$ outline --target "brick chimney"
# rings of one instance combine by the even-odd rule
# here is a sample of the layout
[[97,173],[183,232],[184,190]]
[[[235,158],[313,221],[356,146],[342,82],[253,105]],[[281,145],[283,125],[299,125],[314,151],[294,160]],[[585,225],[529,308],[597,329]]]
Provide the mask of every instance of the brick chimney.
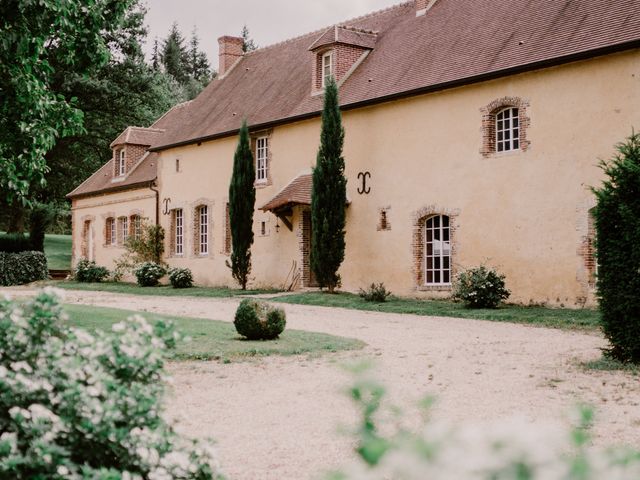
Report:
[[231,68],[243,55],[243,40],[241,37],[223,36],[218,39],[219,47],[219,62],[218,75],[221,77],[225,75]]
[[437,0],[415,0],[416,8],[416,17],[419,16],[425,15],[428,10],[435,4]]

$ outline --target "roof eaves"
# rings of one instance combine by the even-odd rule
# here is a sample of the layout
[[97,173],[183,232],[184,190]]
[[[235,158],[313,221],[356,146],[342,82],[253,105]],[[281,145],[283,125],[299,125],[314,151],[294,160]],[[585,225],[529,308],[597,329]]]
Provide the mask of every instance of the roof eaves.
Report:
[[[140,188],[148,185],[152,185],[157,179],[157,175],[152,179],[124,185],[111,186],[106,188],[101,189],[83,193],[75,194],[72,192],[65,196],[70,199],[75,198],[88,197],[102,195],[108,193],[112,193],[118,191],[122,191]],[[74,190],[78,190],[79,187]]]

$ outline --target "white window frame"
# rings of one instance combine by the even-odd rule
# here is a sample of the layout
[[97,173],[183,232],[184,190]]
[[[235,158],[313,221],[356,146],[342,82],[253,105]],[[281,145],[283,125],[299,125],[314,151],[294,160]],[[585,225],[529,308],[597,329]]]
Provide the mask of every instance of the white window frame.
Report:
[[[451,235],[451,218],[445,215],[434,215],[426,219],[424,229],[424,278],[426,286],[451,286],[452,268]],[[429,246],[431,246],[431,253],[429,253]]]
[[125,244],[129,236],[129,224],[128,217],[124,216],[119,218],[118,226],[121,230],[122,234],[121,236],[123,245]]
[[503,109],[496,114],[495,138],[496,152],[499,153],[520,150],[520,130],[519,111],[518,107],[508,107]]
[[182,209],[174,209],[174,218],[175,224],[174,228],[175,252],[176,255],[183,255],[184,251],[184,215]]
[[322,54],[321,66],[322,88],[326,87],[330,78],[333,77],[333,51],[329,51]]
[[264,183],[268,181],[268,137],[266,136],[256,137],[256,183]]
[[142,220],[140,215],[136,214],[131,216],[131,219],[133,234],[134,239],[138,240],[141,238],[142,234]]
[[125,149],[123,148],[119,151],[118,166],[118,176],[124,176],[126,172],[126,162]]
[[115,245],[116,243],[116,219],[113,217],[109,217],[106,222],[106,228],[110,228],[109,234],[110,233],[109,237],[107,239],[107,245]]
[[207,205],[203,205],[198,208],[199,224],[199,255],[207,255],[209,252],[208,245],[209,237],[208,224],[209,214]]

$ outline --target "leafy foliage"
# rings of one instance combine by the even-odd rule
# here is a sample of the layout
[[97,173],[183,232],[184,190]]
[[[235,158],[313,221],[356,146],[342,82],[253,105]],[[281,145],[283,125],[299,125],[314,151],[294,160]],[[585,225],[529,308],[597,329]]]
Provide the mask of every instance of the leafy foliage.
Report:
[[371,302],[380,303],[385,302],[387,298],[391,295],[391,292],[387,290],[382,282],[378,284],[373,283],[365,290],[360,288],[359,296],[366,301]]
[[[634,480],[640,477],[640,452],[628,449],[610,449],[598,450],[589,447],[590,441],[589,429],[593,421],[593,412],[587,407],[576,407],[574,425],[570,430],[561,424],[530,421],[518,418],[457,426],[429,419],[429,407],[433,400],[428,398],[421,402],[427,421],[413,430],[402,427],[411,424],[402,417],[402,412],[385,402],[385,387],[365,372],[367,368],[360,365],[353,368],[357,378],[348,391],[362,417],[354,431],[359,461],[343,472],[338,472],[329,477],[333,480],[375,480],[392,479],[415,480],[482,480],[489,479],[512,480],[570,480],[607,479]],[[383,420],[384,418],[394,418],[393,426]]]
[[56,209],[51,205],[37,203],[33,206],[30,212],[29,227],[29,237],[31,244],[33,250],[44,252],[44,244],[45,234],[53,222],[56,214]]
[[0,252],[17,253],[25,251],[30,251],[32,248],[30,238],[22,234],[6,234],[4,235],[0,235]]
[[457,277],[454,286],[453,298],[465,302],[465,305],[470,308],[495,308],[499,305],[501,301],[505,300],[510,296],[510,292],[505,288],[505,276],[500,274],[493,269],[489,269],[483,265],[479,267],[474,268],[461,272]]
[[617,145],[617,153],[610,162],[601,165],[607,177],[602,186],[594,191],[597,198],[595,213],[596,239],[598,260],[598,275],[597,282],[603,330],[611,345],[607,353],[612,357],[623,362],[640,363],[640,281],[640,194],[640,134],[633,133],[624,143]]
[[247,124],[244,120],[239,133],[238,145],[234,157],[233,171],[229,189],[229,216],[232,245],[231,261],[230,266],[233,278],[239,283],[242,289],[246,290],[249,275],[251,271],[251,246],[254,240],[253,225],[253,217],[255,205],[255,170],[249,138],[249,132]]
[[48,272],[47,261],[44,253],[35,251],[25,251],[17,253],[10,253],[0,252],[0,286],[21,285],[48,278]]
[[271,306],[265,302],[251,299],[244,299],[240,304],[235,314],[234,325],[238,333],[250,340],[271,340],[277,338],[284,331],[286,324],[286,315],[283,309]]
[[146,262],[141,264],[134,270],[134,274],[136,277],[138,285],[142,287],[149,287],[158,285],[160,278],[166,275],[167,271],[164,267],[156,263],[150,262]]
[[132,273],[137,266],[142,263],[149,262],[159,264],[163,263],[162,258],[164,251],[165,230],[162,226],[149,223],[148,219],[144,218],[141,221],[140,237],[130,235],[124,245],[126,251],[116,262],[116,267],[114,273],[114,281],[120,281],[125,274]]
[[344,175],[345,163],[342,153],[344,137],[338,98],[338,90],[335,81],[331,80],[325,89],[321,131],[321,138],[316,165],[313,171],[313,183],[311,203],[312,230],[311,253],[311,267],[320,286],[328,288],[333,293],[340,281],[338,270],[344,259],[345,245],[345,233],[346,179]]
[[138,315],[113,325],[111,332],[98,331],[94,333],[64,326],[66,318],[53,291],[45,289],[37,298],[25,304],[0,299],[0,443],[0,477],[21,480],[38,478],[55,480],[72,479],[162,479],[207,480],[221,477],[210,444],[181,439],[162,417],[165,383],[163,353],[174,346],[178,338],[170,324],[160,320],[152,326]]
[[169,280],[173,288],[191,288],[193,285],[193,276],[191,270],[187,268],[174,268],[169,271]]
[[13,0],[0,3],[0,186],[9,202],[25,199],[32,184],[42,184],[47,170],[45,156],[59,138],[82,132],[83,116],[75,99],[67,98],[52,88],[56,71],[72,68],[80,75],[89,74],[107,62],[109,54],[103,33],[122,22],[125,11],[132,5],[132,0],[99,0],[88,2],[73,0],[62,2],[51,0],[35,2],[28,0]]
[[87,259],[80,259],[77,263],[73,273],[73,276],[76,281],[86,283],[99,283],[106,279],[109,275],[109,270],[102,266],[98,266],[95,261],[90,261]]

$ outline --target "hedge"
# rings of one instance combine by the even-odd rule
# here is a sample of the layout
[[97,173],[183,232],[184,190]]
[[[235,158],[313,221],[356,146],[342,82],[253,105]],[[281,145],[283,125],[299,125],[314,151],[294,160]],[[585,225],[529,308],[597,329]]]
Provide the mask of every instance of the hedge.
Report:
[[43,280],[48,278],[48,270],[46,257],[43,252],[29,251],[16,253],[0,252],[0,286],[5,286],[20,285],[39,280]]
[[5,234],[0,236],[0,252],[15,253],[33,250],[30,239],[29,237],[22,234]]

